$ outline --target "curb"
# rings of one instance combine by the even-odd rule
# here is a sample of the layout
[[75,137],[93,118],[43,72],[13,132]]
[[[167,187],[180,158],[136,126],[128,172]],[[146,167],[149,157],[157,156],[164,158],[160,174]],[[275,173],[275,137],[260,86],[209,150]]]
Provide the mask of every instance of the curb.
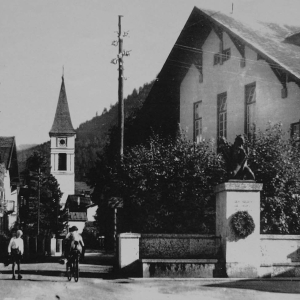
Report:
[[[135,281],[203,281],[212,282],[210,281],[216,282],[220,282],[251,281],[258,281],[256,282],[263,281],[289,281],[300,282],[300,277],[283,277],[263,278],[174,278],[166,277],[160,278],[162,277],[142,278],[134,277],[130,277],[125,279]],[[120,280],[123,278],[119,278]]]

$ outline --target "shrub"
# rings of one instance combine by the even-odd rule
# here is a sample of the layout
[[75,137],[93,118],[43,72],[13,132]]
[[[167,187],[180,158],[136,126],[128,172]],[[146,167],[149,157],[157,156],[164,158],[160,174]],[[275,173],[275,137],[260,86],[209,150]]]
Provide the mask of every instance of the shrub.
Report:
[[277,124],[272,126],[269,124],[268,128],[264,131],[258,131],[254,137],[249,143],[250,150],[249,163],[255,174],[257,182],[263,183],[263,190],[261,194],[261,232],[266,233],[295,234],[300,232],[300,167],[300,152],[299,145],[294,139],[290,139],[282,129],[282,124]]
[[108,199],[111,196],[118,196],[124,198],[124,208],[119,210],[119,225],[124,230],[143,232],[178,233],[209,232],[214,232],[215,222],[215,204],[213,188],[223,180],[225,173],[223,159],[215,152],[213,143],[204,142],[197,145],[187,140],[184,135],[180,134],[175,140],[164,140],[156,135],[150,139],[149,144],[128,149],[124,156],[122,163],[106,169],[107,176],[102,175],[102,185],[107,187],[102,191]]

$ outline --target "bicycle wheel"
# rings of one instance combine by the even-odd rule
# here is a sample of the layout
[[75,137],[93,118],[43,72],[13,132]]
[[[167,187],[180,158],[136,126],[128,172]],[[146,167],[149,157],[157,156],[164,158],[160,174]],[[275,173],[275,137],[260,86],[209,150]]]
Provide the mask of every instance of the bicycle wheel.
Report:
[[77,256],[74,263],[74,278],[75,282],[78,282],[79,276],[79,259]]
[[68,261],[66,265],[66,270],[68,281],[71,281],[72,275],[72,268],[70,263],[69,265]]

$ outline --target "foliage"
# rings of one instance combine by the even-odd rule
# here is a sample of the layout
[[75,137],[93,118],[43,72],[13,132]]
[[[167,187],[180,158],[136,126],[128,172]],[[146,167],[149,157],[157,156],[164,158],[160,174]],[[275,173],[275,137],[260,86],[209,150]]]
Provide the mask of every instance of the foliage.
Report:
[[86,247],[90,248],[95,249],[99,248],[99,240],[98,242],[99,232],[98,227],[94,225],[94,222],[86,222],[86,224],[83,230],[82,235],[84,242]]
[[232,229],[235,235],[240,238],[245,238],[251,234],[252,234],[255,228],[255,225],[253,219],[250,214],[246,211],[237,211],[232,217],[230,222],[231,226]]
[[[119,219],[122,230],[144,232],[177,233],[209,232],[213,231],[215,222],[214,209],[215,205],[213,187],[222,181],[225,173],[221,157],[213,151],[213,144],[204,142],[197,145],[187,140],[184,135],[179,134],[175,140],[167,139],[161,139],[158,135],[154,135],[146,145],[133,147],[127,150],[120,164],[116,163],[111,166],[106,165],[104,161],[99,161],[97,166],[90,174],[90,183],[96,185],[95,195],[103,195],[105,200],[114,196],[124,198],[124,208],[119,210]],[[107,204],[100,203],[104,209]]]
[[20,173],[23,173],[27,168],[28,170],[27,166],[26,168],[27,160],[34,152],[40,153],[45,157],[46,157],[49,164],[50,159],[50,143],[49,141],[39,145],[35,145],[32,147],[27,148],[22,150],[18,150],[18,154],[17,152],[18,157],[18,161],[19,169]]
[[[26,164],[27,168],[23,173],[25,182],[28,189],[28,195],[20,209],[21,226],[26,234],[37,234],[38,202],[38,194],[40,191],[40,233],[46,234],[53,233],[60,233],[63,229],[65,220],[59,204],[62,194],[60,190],[59,185],[55,177],[49,172],[47,158],[39,152],[34,152],[27,160]],[[39,169],[41,173],[37,173]]]
[[249,163],[256,177],[257,182],[263,183],[263,190],[261,194],[261,231],[264,233],[299,234],[300,230],[300,170],[299,166],[300,160],[300,153],[299,144],[292,138],[291,140],[287,135],[288,133],[284,132],[281,124],[276,124],[272,126],[269,124],[268,128],[264,131],[258,131],[249,143],[250,152],[249,159]]
[[[91,171],[89,175],[89,183],[95,187],[94,198],[98,203],[97,221],[102,235],[113,231],[112,216],[112,209],[108,209],[108,198],[115,196],[124,198],[124,208],[118,210],[118,218],[123,230],[128,230],[142,232],[200,232],[211,231],[214,226],[214,202],[213,189],[216,184],[227,179],[222,159],[214,153],[213,146],[208,143],[202,143],[196,146],[180,135],[173,141],[154,136],[147,144],[133,147],[125,152],[122,164],[107,160],[105,156],[99,157],[97,164]],[[264,131],[258,130],[251,140],[247,142],[249,153],[248,163],[255,174],[257,182],[263,183],[263,190],[261,194],[261,233],[299,234],[300,230],[300,170],[299,165],[300,153],[299,144],[284,133],[280,123],[269,127]]]

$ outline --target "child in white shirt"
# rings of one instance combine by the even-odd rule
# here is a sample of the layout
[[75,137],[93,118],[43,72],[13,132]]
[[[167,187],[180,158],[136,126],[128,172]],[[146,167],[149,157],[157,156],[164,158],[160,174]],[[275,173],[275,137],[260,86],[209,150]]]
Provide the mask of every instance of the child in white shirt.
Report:
[[10,241],[8,248],[8,253],[11,257],[12,263],[12,270],[13,274],[12,279],[16,279],[15,276],[15,265],[17,262],[18,268],[18,278],[19,280],[23,278],[22,277],[20,273],[20,261],[22,257],[24,250],[24,243],[22,238],[21,240],[21,237],[23,234],[21,230],[19,230],[16,232],[16,236],[13,236]]

